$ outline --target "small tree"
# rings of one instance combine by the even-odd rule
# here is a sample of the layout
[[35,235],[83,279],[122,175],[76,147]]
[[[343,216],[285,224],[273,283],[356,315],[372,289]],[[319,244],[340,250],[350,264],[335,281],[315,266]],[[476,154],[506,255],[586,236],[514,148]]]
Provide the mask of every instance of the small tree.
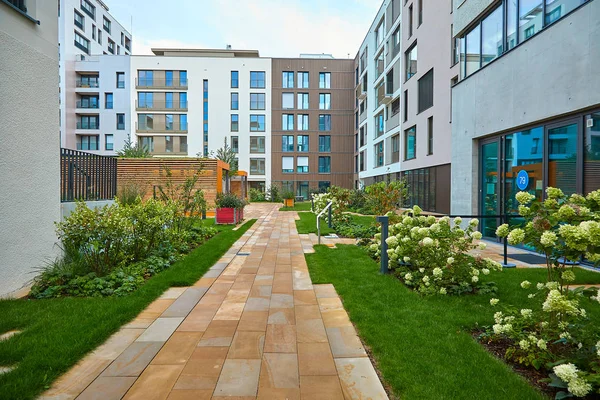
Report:
[[[237,175],[238,170],[238,166],[237,153],[229,146],[227,142],[227,137],[224,140],[224,147],[220,148],[215,152],[210,153],[211,158],[214,158],[222,161],[228,163],[230,167],[229,171],[229,175],[233,176]],[[198,153],[197,156],[201,158],[201,153]]]
[[138,143],[132,144],[130,134],[125,142],[123,149],[117,152],[117,156],[124,158],[150,158],[151,156],[150,152],[147,146],[139,146]]
[[367,196],[367,203],[372,211],[377,215],[384,215],[389,212],[398,209],[408,197],[408,186],[406,180],[402,179],[403,180],[395,180],[388,183],[384,182],[380,182],[370,185],[365,188],[365,192]]

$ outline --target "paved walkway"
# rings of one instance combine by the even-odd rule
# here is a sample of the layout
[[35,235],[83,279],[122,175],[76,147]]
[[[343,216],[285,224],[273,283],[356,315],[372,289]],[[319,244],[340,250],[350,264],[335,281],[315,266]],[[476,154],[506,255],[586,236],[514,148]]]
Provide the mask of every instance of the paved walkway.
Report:
[[231,399],[374,399],[388,399],[386,394],[366,353],[332,285],[312,285],[303,252],[303,245],[295,227],[296,212],[278,212],[278,205],[256,204],[248,207],[246,217],[260,219],[192,288],[171,288],[137,317],[62,377],[43,395],[43,399]]

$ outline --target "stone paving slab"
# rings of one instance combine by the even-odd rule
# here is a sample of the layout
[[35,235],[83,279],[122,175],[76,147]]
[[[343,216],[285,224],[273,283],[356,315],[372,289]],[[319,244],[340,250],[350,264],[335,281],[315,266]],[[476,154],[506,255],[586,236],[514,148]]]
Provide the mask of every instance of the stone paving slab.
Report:
[[314,238],[298,234],[294,223],[297,213],[279,213],[277,204],[254,204],[248,207],[247,217],[259,219],[193,287],[169,289],[131,322],[57,381],[42,398],[73,399],[78,396],[84,399],[229,399],[310,399],[388,399],[386,394],[333,285],[312,285],[304,253],[312,248]]

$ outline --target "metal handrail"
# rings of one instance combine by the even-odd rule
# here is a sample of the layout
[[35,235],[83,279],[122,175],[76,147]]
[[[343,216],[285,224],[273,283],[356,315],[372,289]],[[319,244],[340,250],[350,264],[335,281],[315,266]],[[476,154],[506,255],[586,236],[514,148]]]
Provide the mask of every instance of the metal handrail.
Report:
[[316,223],[317,223],[318,239],[318,243],[320,246],[320,241],[321,237],[320,232],[320,217],[331,207],[333,202],[331,200],[324,209],[317,215],[317,219]]

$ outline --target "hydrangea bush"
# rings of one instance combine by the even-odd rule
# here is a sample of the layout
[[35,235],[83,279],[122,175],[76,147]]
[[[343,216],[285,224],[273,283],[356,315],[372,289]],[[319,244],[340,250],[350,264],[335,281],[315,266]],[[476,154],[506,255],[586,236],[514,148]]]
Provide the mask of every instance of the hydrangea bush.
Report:
[[[492,340],[508,340],[510,344],[505,355],[508,359],[539,369],[543,367],[552,371],[548,383],[555,387],[565,389],[569,392],[559,392],[556,398],[573,397],[583,397],[592,392],[600,393],[600,331],[589,322],[586,310],[581,307],[582,299],[588,291],[580,287],[574,290],[568,287],[576,280],[571,261],[577,261],[584,257],[588,260],[596,263],[600,262],[600,191],[593,192],[584,197],[577,194],[567,196],[559,189],[549,187],[546,192],[548,198],[542,202],[536,201],[534,196],[525,192],[517,193],[516,198],[519,203],[519,214],[526,220],[522,227],[511,228],[506,224],[499,226],[496,232],[497,236],[506,238],[510,245],[524,244],[531,246],[546,257],[547,281],[534,284],[526,280],[520,284],[523,289],[534,289],[528,296],[538,302],[534,309],[519,309],[508,306],[494,314],[494,326],[485,334]],[[600,303],[600,290],[590,299]],[[500,302],[497,298],[489,302],[494,306]]]
[[[449,217],[439,218],[421,215],[422,211],[417,205],[402,214],[400,222],[390,225],[387,239],[389,266],[398,278],[408,286],[423,294],[455,294],[496,291],[492,282],[485,283],[482,278],[494,271],[500,271],[502,268],[500,264],[488,258],[484,258],[477,254],[471,254],[478,249],[485,249],[485,243],[480,242],[482,235],[476,229],[480,221],[472,219],[464,230],[461,226],[462,218],[456,218],[452,221]],[[374,258],[380,258],[381,234],[377,233],[367,249]]]

